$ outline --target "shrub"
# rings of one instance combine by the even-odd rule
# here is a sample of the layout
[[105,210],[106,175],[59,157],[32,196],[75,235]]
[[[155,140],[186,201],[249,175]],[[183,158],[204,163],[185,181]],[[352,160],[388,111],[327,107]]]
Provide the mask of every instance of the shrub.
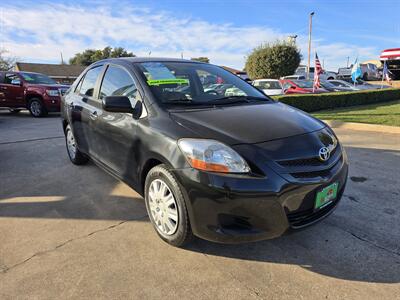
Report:
[[272,97],[276,100],[300,109],[307,112],[313,112],[321,110],[360,105],[368,104],[391,101],[400,99],[400,89],[389,88],[391,89],[357,91],[351,92],[340,92],[317,94],[297,94],[276,96]]
[[294,74],[295,70],[299,66],[301,59],[301,55],[299,50],[293,43],[281,42],[279,41],[273,44],[268,44],[262,45],[254,49],[251,54],[247,57],[245,69],[251,79],[272,78],[278,79],[283,76]]

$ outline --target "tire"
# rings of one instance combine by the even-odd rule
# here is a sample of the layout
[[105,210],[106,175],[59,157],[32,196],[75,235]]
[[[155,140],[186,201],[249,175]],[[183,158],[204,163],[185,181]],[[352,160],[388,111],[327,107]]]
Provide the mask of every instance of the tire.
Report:
[[48,113],[41,100],[37,98],[33,98],[29,101],[28,106],[28,108],[32,116],[37,118],[46,116]]
[[[161,239],[170,244],[177,247],[181,247],[189,243],[193,238],[193,233],[192,233],[186,205],[181,186],[179,184],[174,175],[167,169],[165,165],[158,165],[151,169],[147,175],[145,183],[145,198],[146,208],[151,222],[155,230]],[[165,189],[163,194],[161,193],[157,195],[157,187],[162,185],[162,183],[166,185],[167,189]],[[174,219],[176,214],[176,220],[172,220]],[[160,186],[160,191],[163,191]]]
[[9,110],[11,114],[16,114],[20,112],[22,110],[20,109],[11,109]]
[[326,79],[328,80],[334,80],[334,78],[333,77],[329,77],[329,78]]
[[72,163],[76,165],[82,165],[87,163],[89,159],[87,156],[80,152],[76,146],[76,144],[74,136],[72,131],[70,125],[67,125],[65,132],[66,146],[68,155]]

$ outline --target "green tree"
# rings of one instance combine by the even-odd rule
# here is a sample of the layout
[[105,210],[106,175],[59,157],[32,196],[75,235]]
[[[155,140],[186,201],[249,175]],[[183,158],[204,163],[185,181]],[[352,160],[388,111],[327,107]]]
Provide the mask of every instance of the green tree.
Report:
[[272,78],[278,79],[280,77],[293,74],[300,63],[301,59],[300,51],[294,44],[283,41],[278,41],[272,44],[263,44],[253,50],[246,60],[245,69],[250,77],[251,79]]
[[108,46],[103,49],[97,49],[99,50],[91,49],[87,49],[80,53],[75,54],[69,61],[70,64],[75,64],[80,65],[87,66],[99,60],[108,58],[127,57],[136,57],[132,52],[129,52],[125,49],[121,47],[117,47],[113,48]]
[[191,58],[191,60],[200,62],[209,63],[210,61],[208,57],[198,57],[196,58]]

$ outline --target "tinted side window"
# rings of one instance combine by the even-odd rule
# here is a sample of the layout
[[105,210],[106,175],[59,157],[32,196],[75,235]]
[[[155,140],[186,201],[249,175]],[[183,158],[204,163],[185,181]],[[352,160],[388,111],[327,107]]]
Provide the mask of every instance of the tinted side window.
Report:
[[[113,66],[109,66],[106,72],[101,86],[99,98],[102,99],[107,96],[127,96],[131,100],[135,100],[137,93],[137,88],[131,76],[122,68]],[[133,103],[136,101],[130,101]]]
[[12,80],[16,79],[20,79],[19,78],[16,74],[9,73],[5,75],[4,83],[7,84],[11,84]]
[[85,75],[82,84],[80,88],[80,94],[83,94],[90,97],[93,96],[95,85],[98,77],[102,69],[100,66],[89,70]]

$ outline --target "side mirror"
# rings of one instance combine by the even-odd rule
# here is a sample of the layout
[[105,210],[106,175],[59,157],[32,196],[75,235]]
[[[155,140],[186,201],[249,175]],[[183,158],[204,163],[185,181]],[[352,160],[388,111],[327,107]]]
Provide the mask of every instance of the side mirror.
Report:
[[128,113],[132,113],[133,111],[133,107],[132,109],[131,103],[128,97],[124,96],[108,96],[103,99],[102,106],[105,111],[111,112]]
[[127,113],[131,113],[135,119],[136,119],[140,117],[142,113],[142,105],[141,101],[136,101],[135,106],[133,109],[131,103],[127,96],[108,96],[104,98],[102,102],[102,106],[104,110],[110,112]]
[[17,79],[13,79],[11,82],[12,86],[13,85],[21,86],[22,84],[21,80],[18,78]]

